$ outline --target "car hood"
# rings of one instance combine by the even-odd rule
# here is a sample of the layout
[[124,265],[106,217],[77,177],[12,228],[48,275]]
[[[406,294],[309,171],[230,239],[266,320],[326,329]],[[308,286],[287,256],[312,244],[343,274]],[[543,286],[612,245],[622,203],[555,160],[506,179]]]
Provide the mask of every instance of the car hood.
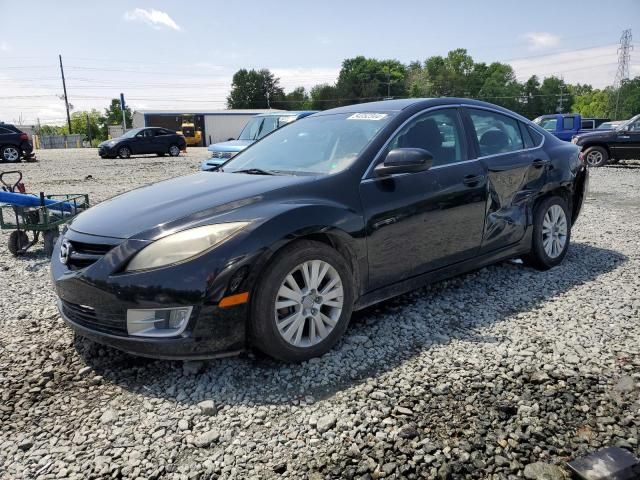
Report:
[[208,147],[208,151],[225,152],[238,152],[244,149],[250,145],[255,142],[252,140],[232,140],[230,141],[213,144]]
[[598,132],[596,131],[583,133],[579,133],[579,134],[575,136],[579,139],[609,139],[613,138],[616,134],[615,130],[603,130]]
[[285,187],[311,181],[314,177],[283,175],[254,175],[234,173],[223,173],[201,172],[168,180],[137,189],[103,202],[76,217],[70,224],[70,228],[77,232],[92,235],[124,239],[136,236],[140,238],[155,237],[156,234],[144,236],[140,234],[207,210],[212,212],[198,215],[196,221],[200,221],[261,201],[269,192]]

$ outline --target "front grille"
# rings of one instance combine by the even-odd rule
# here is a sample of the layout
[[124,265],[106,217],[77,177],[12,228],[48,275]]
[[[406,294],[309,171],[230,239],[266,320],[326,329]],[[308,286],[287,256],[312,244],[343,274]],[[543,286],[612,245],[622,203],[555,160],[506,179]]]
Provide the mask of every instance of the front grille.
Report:
[[89,329],[116,335],[127,335],[126,318],[122,315],[109,314],[98,312],[92,307],[70,303],[63,300],[61,302],[62,313],[73,322]]
[[97,244],[91,244],[74,241],[69,241],[71,248],[66,266],[72,270],[76,270],[84,268],[94,263],[111,250],[115,245]]

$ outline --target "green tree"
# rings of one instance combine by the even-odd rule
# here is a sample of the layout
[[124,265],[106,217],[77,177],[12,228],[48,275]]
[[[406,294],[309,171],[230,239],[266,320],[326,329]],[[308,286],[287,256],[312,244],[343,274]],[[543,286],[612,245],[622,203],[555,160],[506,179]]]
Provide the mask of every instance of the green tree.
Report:
[[518,112],[522,112],[524,105],[521,100],[522,90],[521,85],[517,82],[513,68],[509,65],[496,62],[488,66],[486,73],[486,79],[477,95],[483,100],[497,104]]
[[589,88],[589,89],[583,89],[581,93],[575,95],[572,106],[572,110],[586,117],[605,118],[609,118],[612,114],[610,111],[611,93],[610,89],[601,90]]
[[380,60],[360,56],[344,60],[336,85],[339,97],[343,104],[358,103],[384,98],[388,96],[395,97],[401,97],[406,96],[406,82],[407,70],[406,66],[397,60]]
[[310,108],[310,99],[305,90],[304,87],[297,87],[292,91],[286,94],[283,102],[286,110],[302,110]]
[[613,106],[617,102],[618,106],[617,111],[617,119],[628,119],[640,113],[640,75],[631,80],[624,82],[619,91],[619,98],[617,91],[611,93]]
[[537,76],[533,74],[522,86],[522,98],[524,103],[523,108],[521,113],[528,118],[533,119],[545,113],[540,91],[541,84]]
[[231,91],[227,99],[227,106],[231,109],[240,109],[267,108],[270,106],[273,108],[286,108],[285,104],[279,102],[285,98],[283,89],[279,86],[279,78],[275,77],[268,69],[254,70],[239,69],[234,75],[232,81]]
[[[105,110],[104,119],[101,128],[101,134],[106,140],[107,136],[107,126],[112,125],[122,125],[122,111],[120,101],[120,99],[112,99],[110,105]],[[127,106],[125,109],[125,115],[127,128],[131,128],[133,124],[133,119],[131,109]]]
[[81,111],[73,112],[71,116],[71,126],[74,134],[81,134],[93,140],[106,140],[107,136],[104,129],[105,119],[98,110],[93,109],[90,111]]
[[544,79],[540,87],[541,103],[544,114],[557,113],[568,113],[573,103],[573,96],[567,87],[567,85],[562,79],[552,76]]
[[338,91],[336,86],[327,84],[320,84],[313,87],[310,92],[310,108],[314,110],[324,110],[340,106],[342,103],[338,98]]

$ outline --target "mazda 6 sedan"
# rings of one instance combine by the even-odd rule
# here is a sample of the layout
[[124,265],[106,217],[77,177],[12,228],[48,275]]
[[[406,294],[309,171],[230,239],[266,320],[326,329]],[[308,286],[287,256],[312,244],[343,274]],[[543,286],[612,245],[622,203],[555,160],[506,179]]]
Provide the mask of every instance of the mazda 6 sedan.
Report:
[[520,258],[530,266],[545,270],[560,264],[568,250],[572,226],[580,213],[589,177],[577,146],[559,140],[521,116],[497,106],[464,98],[395,100],[355,105],[321,112],[278,129],[225,163],[218,172],[201,172],[147,186],[108,200],[77,216],[59,238],[52,259],[52,274],[63,318],[80,335],[134,354],[159,358],[190,359],[229,355],[253,347],[284,361],[300,361],[324,354],[338,341],[347,328],[352,312],[432,282],[507,259]]

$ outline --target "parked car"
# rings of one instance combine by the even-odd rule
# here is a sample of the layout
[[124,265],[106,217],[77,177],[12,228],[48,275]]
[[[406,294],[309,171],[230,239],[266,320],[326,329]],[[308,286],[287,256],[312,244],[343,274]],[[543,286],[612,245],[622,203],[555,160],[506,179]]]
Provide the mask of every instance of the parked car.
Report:
[[18,128],[11,124],[4,123],[0,123],[0,161],[5,162],[19,162],[23,158],[28,161],[34,159],[33,149],[33,145],[29,138],[28,134],[23,132]]
[[498,106],[474,100],[443,98],[394,100],[354,105],[321,112],[270,134],[230,160],[218,172],[200,172],[144,187],[103,202],[75,218],[57,242],[50,266],[63,318],[79,335],[139,355],[163,358],[197,358],[232,354],[252,345],[272,356],[287,361],[300,361],[326,353],[345,332],[352,312],[435,281],[511,258],[523,258],[527,264],[545,270],[561,263],[569,247],[571,229],[581,210],[589,177],[576,146],[560,140],[523,117]]
[[574,112],[569,114],[558,114],[544,115],[535,119],[534,122],[543,128],[562,140],[569,141],[574,135],[596,129],[602,124],[609,121],[609,119],[599,118],[584,118]]
[[128,130],[125,134],[120,137],[100,143],[98,146],[98,153],[101,158],[128,158],[132,155],[149,154],[178,156],[180,152],[186,149],[186,142],[184,136],[180,135],[173,131],[163,128],[153,127]]
[[599,167],[625,159],[640,159],[640,115],[637,115],[623,123],[613,130],[598,130],[593,132],[576,135],[572,138],[572,142],[582,149],[587,164],[592,167]]
[[597,130],[612,130],[616,128],[621,125],[625,121],[611,121],[609,122],[605,122],[599,125],[596,129]]
[[256,141],[277,129],[294,121],[317,112],[315,111],[282,111],[259,114],[252,118],[245,126],[237,139],[227,141],[210,145],[207,150],[212,153],[210,158],[202,162],[201,169],[207,171],[215,170],[226,161]]

